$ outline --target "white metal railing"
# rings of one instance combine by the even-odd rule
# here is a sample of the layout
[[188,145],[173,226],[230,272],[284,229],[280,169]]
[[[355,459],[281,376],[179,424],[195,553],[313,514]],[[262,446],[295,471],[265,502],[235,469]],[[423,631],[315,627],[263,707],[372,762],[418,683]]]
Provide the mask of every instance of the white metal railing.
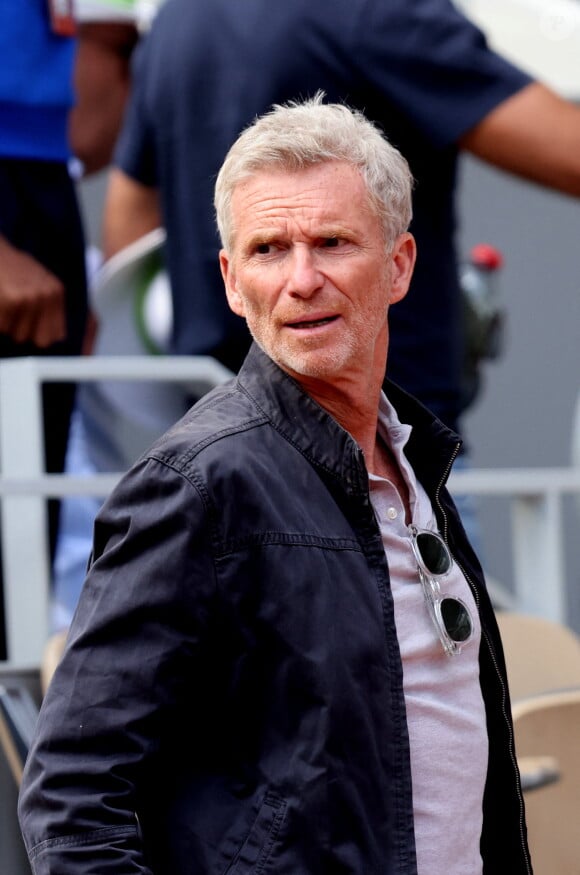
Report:
[[[199,395],[229,378],[232,374],[212,359],[203,357],[98,356],[73,358],[31,358],[0,362],[0,464],[1,536],[4,577],[8,656],[5,666],[23,669],[38,667],[48,634],[50,569],[48,561],[45,498],[78,495],[106,497],[121,474],[113,473],[90,476],[50,475],[44,473],[42,435],[41,387],[43,382],[128,380],[171,381],[187,385],[192,394]],[[506,496],[511,504],[515,600],[521,609],[565,622],[566,581],[562,518],[562,498],[568,494],[580,494],[580,468],[470,470],[453,473],[449,485],[454,494]]]
[[50,573],[45,498],[69,495],[107,496],[120,474],[107,474],[90,477],[45,474],[44,466],[43,427],[41,389],[44,382],[137,381],[179,383],[186,387],[189,393],[198,396],[231,377],[232,373],[212,358],[177,356],[89,356],[85,357],[22,358],[0,361],[0,486],[1,512],[0,519],[8,660],[4,664],[21,670],[38,666],[48,634]]
[[563,497],[574,493],[580,497],[580,468],[478,469],[452,473],[449,483],[450,490],[454,495],[503,496],[509,498],[511,515],[511,538],[515,595],[515,601],[522,610],[561,622],[566,622],[566,606],[567,578],[565,564],[563,513]]

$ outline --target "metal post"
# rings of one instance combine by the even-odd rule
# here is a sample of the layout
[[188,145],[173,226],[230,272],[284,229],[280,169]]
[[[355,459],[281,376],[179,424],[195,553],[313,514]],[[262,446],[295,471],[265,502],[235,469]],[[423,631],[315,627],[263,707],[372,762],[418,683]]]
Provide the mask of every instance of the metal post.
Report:
[[[7,495],[3,497],[1,517],[1,535],[7,645],[9,660],[23,667],[38,665],[47,636],[49,583],[49,556],[47,518],[45,499],[39,495]],[[14,477],[30,479],[40,476],[44,470],[43,427],[41,389],[36,358],[2,361],[0,368],[0,470]]]
[[512,502],[513,559],[514,563],[517,599],[531,613],[559,622],[566,622],[566,583],[563,556],[562,519],[561,496],[553,491],[548,491],[541,494],[516,497]]

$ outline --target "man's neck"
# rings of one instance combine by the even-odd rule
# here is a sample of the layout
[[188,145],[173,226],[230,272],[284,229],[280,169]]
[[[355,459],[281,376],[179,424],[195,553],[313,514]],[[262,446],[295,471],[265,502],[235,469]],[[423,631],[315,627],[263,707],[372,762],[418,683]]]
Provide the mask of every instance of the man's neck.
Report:
[[294,378],[298,380],[303,389],[349,433],[364,452],[366,459],[373,459],[377,440],[377,431],[379,404],[386,366],[386,348],[380,354],[344,369],[336,378],[329,380],[295,374]]
[[334,387],[330,390],[316,387],[313,391],[310,387],[305,387],[310,396],[349,433],[362,450],[367,460],[373,460],[377,441],[377,430],[380,386],[372,393],[367,386],[363,392],[339,392]]
[[398,464],[387,444],[378,434],[378,423],[379,405],[382,382],[375,381],[374,390],[368,384],[363,391],[337,391],[336,387],[328,388],[305,386],[306,391],[351,435],[363,452],[368,472],[389,480],[398,491],[405,510],[407,519],[409,519],[409,500],[408,489]]

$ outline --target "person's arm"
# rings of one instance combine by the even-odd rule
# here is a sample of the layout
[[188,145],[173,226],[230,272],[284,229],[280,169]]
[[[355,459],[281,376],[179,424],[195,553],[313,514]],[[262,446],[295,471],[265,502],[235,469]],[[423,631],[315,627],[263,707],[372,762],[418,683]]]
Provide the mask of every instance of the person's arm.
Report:
[[118,168],[112,168],[109,178],[103,214],[102,244],[105,260],[153,229],[161,226],[162,222],[159,200],[158,189],[143,184],[133,179]]
[[[160,462],[146,459],[124,476],[99,514],[95,524],[92,562],[70,629],[65,650],[53,676],[42,705],[20,789],[19,808],[20,823],[35,875],[87,875],[106,871],[110,875],[151,874],[139,826],[141,814],[152,814],[160,760],[178,766],[173,755],[193,705],[200,708],[199,721],[205,713],[201,689],[221,645],[212,622],[217,621],[213,558],[209,547],[211,537],[202,498],[188,479]],[[207,660],[200,659],[199,650],[208,647]],[[172,800],[165,795],[162,804],[171,808]]]
[[562,98],[542,84],[536,82],[528,85],[501,103],[460,139],[460,147],[485,161],[524,178],[571,195],[580,196],[580,107]]
[[82,163],[86,174],[95,172],[107,166],[111,161],[113,150],[121,125],[130,85],[130,58],[138,38],[137,28],[129,23],[95,22],[80,25],[74,73],[74,79],[77,101],[71,112],[69,122],[69,134],[72,150]]
[[43,349],[65,337],[64,287],[60,279],[29,254],[11,245],[8,240],[0,235],[0,333],[8,335],[18,343],[30,342]]

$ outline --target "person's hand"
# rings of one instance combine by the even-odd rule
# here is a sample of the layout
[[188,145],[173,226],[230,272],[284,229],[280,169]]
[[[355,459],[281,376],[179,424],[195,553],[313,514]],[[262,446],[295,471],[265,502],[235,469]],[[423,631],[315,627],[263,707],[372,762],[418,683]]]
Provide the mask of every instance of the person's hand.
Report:
[[65,289],[61,281],[30,255],[12,246],[5,239],[0,237],[0,333],[8,335],[18,343],[30,342],[40,348],[44,348],[64,338],[66,327],[64,304]]

